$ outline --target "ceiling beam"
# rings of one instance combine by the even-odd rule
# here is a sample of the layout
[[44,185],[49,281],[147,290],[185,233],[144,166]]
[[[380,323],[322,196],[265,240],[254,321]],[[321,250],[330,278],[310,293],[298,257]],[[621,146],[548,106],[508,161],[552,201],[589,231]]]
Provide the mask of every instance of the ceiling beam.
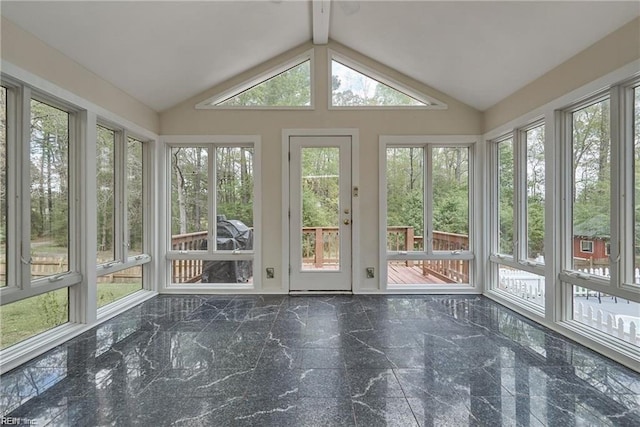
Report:
[[323,45],[328,43],[330,20],[330,12],[331,0],[313,0],[312,6],[313,26],[313,43],[317,45]]

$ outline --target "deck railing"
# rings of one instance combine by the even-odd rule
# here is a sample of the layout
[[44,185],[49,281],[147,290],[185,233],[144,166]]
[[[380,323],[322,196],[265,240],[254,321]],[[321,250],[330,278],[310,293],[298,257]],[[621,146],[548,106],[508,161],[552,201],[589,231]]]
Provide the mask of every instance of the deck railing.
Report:
[[[303,227],[302,243],[303,263],[320,268],[339,264],[339,234],[338,227]],[[451,282],[468,282],[468,262],[461,262],[457,260],[430,260],[428,261],[405,261],[405,265],[422,267],[424,275],[432,275]],[[391,251],[422,251],[424,246],[423,237],[415,235],[413,227],[403,226],[395,226],[387,228],[387,249]],[[193,283],[199,281],[203,268],[203,260],[172,260],[172,283]],[[202,250],[206,247],[207,231],[172,235],[171,250],[176,251],[185,251]],[[433,235],[433,250],[463,250],[468,248],[468,237],[465,235],[435,231]],[[34,276],[47,276],[60,272],[62,260],[51,258],[34,258]],[[120,281],[133,278],[140,273],[132,268],[100,279],[100,281]],[[4,273],[2,264],[0,266],[0,274]]]
[[[423,276],[433,276],[449,283],[469,283],[469,262],[462,260],[420,260],[416,261],[408,260],[403,262],[408,268],[417,265],[421,267]],[[416,236],[413,227],[403,226],[391,226],[387,228],[387,251],[424,251],[424,245],[424,236]],[[469,250],[469,239],[467,235],[437,231],[433,231],[432,246],[433,251],[448,251]]]

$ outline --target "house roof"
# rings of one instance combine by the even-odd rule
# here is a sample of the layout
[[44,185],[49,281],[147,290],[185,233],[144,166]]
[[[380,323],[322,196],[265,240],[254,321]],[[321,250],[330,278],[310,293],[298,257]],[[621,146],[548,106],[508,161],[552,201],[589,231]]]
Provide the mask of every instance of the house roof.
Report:
[[315,0],[315,8],[310,0],[263,0],[259,1],[107,1],[35,2],[2,1],[2,15],[82,65],[157,111],[165,110],[301,44],[323,35],[480,110],[486,109],[636,17],[640,14],[640,4],[636,1],[542,1],[522,2],[500,1],[343,1]]

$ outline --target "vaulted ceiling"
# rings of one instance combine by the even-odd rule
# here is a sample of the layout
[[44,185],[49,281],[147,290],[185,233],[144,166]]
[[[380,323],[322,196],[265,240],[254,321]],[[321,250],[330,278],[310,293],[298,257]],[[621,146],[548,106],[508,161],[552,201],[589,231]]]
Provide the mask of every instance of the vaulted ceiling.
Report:
[[636,1],[513,1],[355,1],[306,0],[218,1],[105,1],[39,2],[2,0],[1,14],[82,65],[157,111],[162,111],[296,46],[314,39],[320,42],[323,35],[480,110],[484,110],[640,15],[640,3]]

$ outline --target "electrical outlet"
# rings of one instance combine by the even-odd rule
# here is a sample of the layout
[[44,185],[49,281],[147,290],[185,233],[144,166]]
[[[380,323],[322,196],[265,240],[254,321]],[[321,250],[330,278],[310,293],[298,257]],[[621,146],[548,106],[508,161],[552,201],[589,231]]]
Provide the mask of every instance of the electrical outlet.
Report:
[[275,271],[273,267],[267,267],[266,270],[266,275],[267,279],[273,279],[275,276]]
[[375,271],[374,267],[367,267],[366,270],[366,277],[369,278],[374,278],[375,276]]

